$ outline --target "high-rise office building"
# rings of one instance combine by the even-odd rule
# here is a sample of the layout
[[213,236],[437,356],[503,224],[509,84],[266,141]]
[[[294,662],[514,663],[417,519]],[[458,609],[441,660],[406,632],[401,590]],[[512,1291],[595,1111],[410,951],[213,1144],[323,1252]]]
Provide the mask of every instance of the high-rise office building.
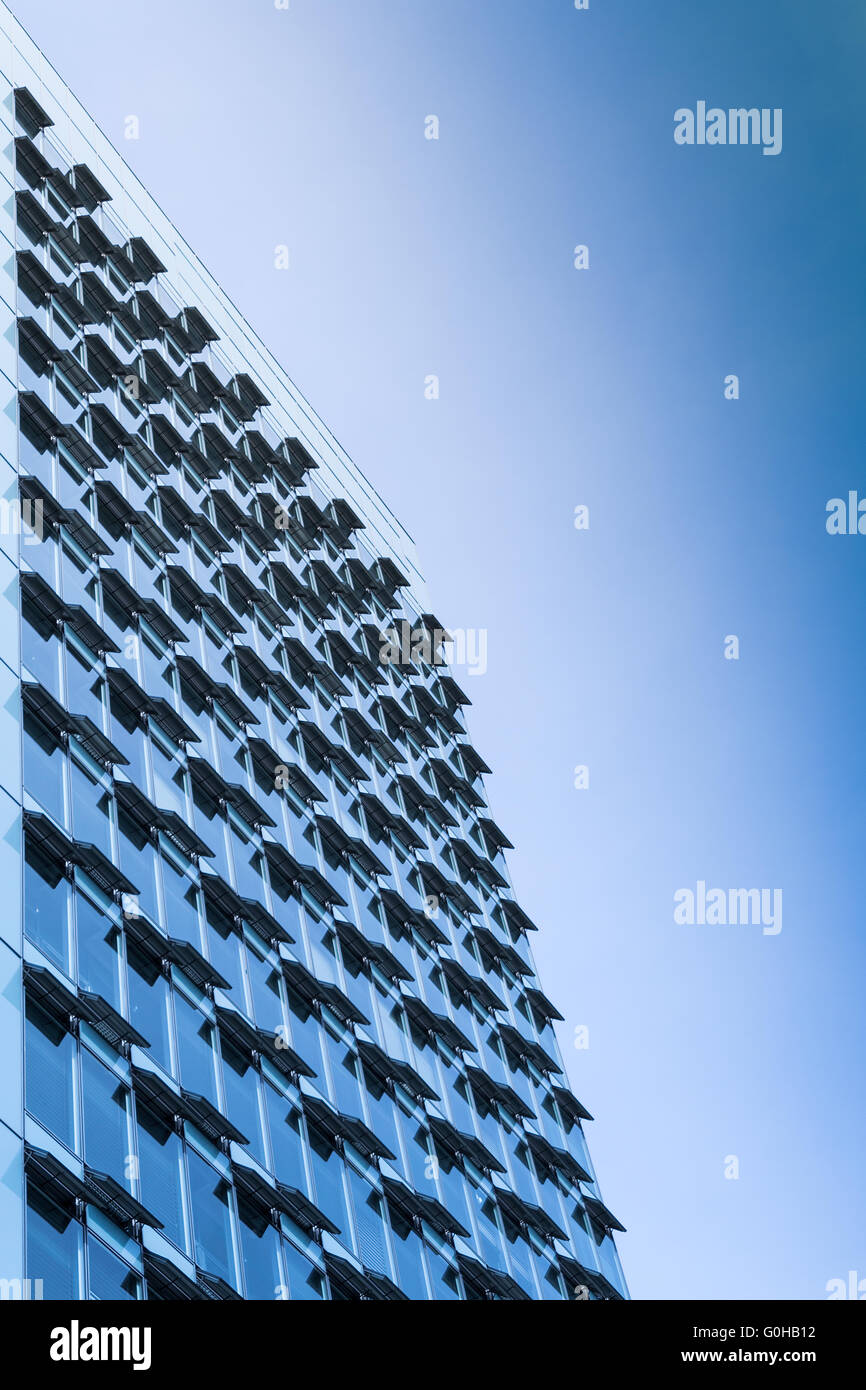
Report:
[[589,1115],[568,1086],[553,1031],[558,1014],[537,980],[529,943],[534,926],[513,897],[504,855],[510,844],[488,812],[484,764],[465,732],[463,692],[442,660],[441,627],[427,606],[410,539],[6,8],[0,6],[0,637],[0,1041],[0,1277],[3,1295],[52,1299],[607,1299],[627,1296],[612,1233],[621,1227],[602,1201],[583,1134]]

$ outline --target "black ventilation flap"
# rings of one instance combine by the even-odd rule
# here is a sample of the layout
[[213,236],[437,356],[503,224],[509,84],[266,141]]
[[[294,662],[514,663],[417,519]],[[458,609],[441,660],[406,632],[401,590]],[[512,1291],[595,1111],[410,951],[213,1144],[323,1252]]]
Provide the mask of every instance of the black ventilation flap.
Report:
[[181,310],[180,317],[180,325],[189,342],[192,352],[200,352],[208,343],[219,341],[219,335],[196,307],[186,307]]
[[360,961],[368,960],[375,964],[387,979],[408,981],[413,978],[411,974],[395,955],[382,944],[369,941],[354,924],[337,919],[335,923],[335,928],[345,949],[349,951]]
[[36,682],[24,681],[22,685],[22,694],[25,708],[39,716],[52,732],[74,736],[90,756],[107,768],[127,764],[128,760],[97,727],[87,716],[70,714],[52,695]]
[[198,1284],[177,1267],[172,1260],[155,1254],[145,1248],[143,1252],[144,1271],[149,1284],[164,1300],[181,1301],[203,1301],[211,1296]]
[[590,1216],[600,1228],[606,1231],[615,1231],[624,1233],[626,1229],[602,1202],[598,1199],[588,1195],[584,1195],[584,1202]]
[[536,1041],[527,1038],[511,1025],[500,1021],[499,1028],[503,1040],[507,1048],[517,1056],[529,1059],[541,1072],[562,1074],[563,1068]]
[[76,992],[59,981],[49,969],[25,962],[23,970],[24,983],[27,996],[42,1007],[55,1019],[63,1023],[68,1028],[68,1019],[78,1019],[86,1015],[86,1009]]
[[500,1206],[519,1224],[534,1230],[545,1240],[559,1239],[567,1240],[566,1234],[540,1206],[527,1201],[509,1190],[497,1187],[496,1194]]
[[498,1081],[477,1067],[467,1066],[467,1076],[475,1093],[489,1103],[501,1105],[514,1116],[535,1120],[534,1113],[513,1088],[506,1083]]
[[298,1189],[278,1181],[278,1189],[291,1217],[294,1221],[312,1234],[323,1231],[334,1235],[339,1234],[339,1228],[313,1203]]
[[242,1301],[242,1297],[234,1288],[221,1278],[196,1267],[196,1274],[198,1283],[206,1298],[212,1301]]
[[16,120],[31,134],[35,134],[44,129],[51,127],[54,123],[26,86],[14,89]]
[[530,1295],[510,1276],[505,1272],[491,1269],[473,1257],[458,1252],[457,1260],[460,1272],[465,1282],[480,1292],[485,1299],[496,1301],[531,1301]]
[[139,1202],[118,1182],[111,1176],[96,1170],[84,1164],[84,1183],[87,1193],[86,1200],[93,1202],[109,1215],[122,1229],[127,1229],[134,1223],[150,1226],[155,1229],[163,1229],[163,1224],[144,1206]]
[[85,1201],[91,1200],[87,1187],[81,1177],[70,1169],[51,1153],[24,1142],[24,1166],[28,1179],[34,1182],[48,1195],[52,1196],[64,1206],[71,1206],[76,1200]]
[[60,863],[72,864],[82,868],[104,892],[112,896],[115,892],[137,895],[139,890],[103,853],[97,846],[74,840],[58,827],[46,814],[25,810],[24,815],[25,831],[42,851]]
[[499,961],[505,964],[517,978],[533,975],[532,967],[527,964],[513,947],[506,943],[501,942],[489,929],[476,923],[473,927],[473,933],[483,953],[495,961]]
[[451,986],[461,993],[469,995],[474,998],[490,1013],[505,1012],[508,1006],[485,981],[469,972],[457,961],[449,957],[441,957],[440,965]]
[[56,224],[40,201],[29,190],[20,190],[15,194],[19,218],[28,224],[30,229],[35,230],[39,240],[44,240],[48,233],[55,229]]
[[112,693],[117,695],[133,711],[138,712],[141,717],[149,715],[175,743],[193,743],[201,741],[200,737],[181,717],[164,697],[154,697],[147,694],[123,667],[107,667],[107,677]]
[[572,1120],[572,1125],[585,1120],[592,1121],[593,1117],[590,1113],[569,1090],[561,1086],[553,1086],[552,1093],[562,1115]]
[[335,984],[321,981],[299,962],[283,959],[282,964],[283,973],[288,981],[299,994],[310,1002],[319,1002],[326,1005],[340,1018],[349,1023],[369,1025],[370,1021]]
[[442,1038],[448,1047],[455,1051],[464,1052],[476,1052],[478,1047],[448,1018],[436,1012],[420,999],[411,995],[405,995],[402,999],[406,1012],[412,1022],[421,1032],[432,1033]]
[[328,1137],[345,1140],[369,1157],[395,1160],[395,1156],[359,1118],[345,1115],[332,1109],[328,1104],[313,1097],[305,1096],[303,1100],[305,1112]]
[[595,1179],[577,1161],[568,1151],[553,1145],[542,1136],[527,1131],[526,1137],[529,1147],[537,1161],[560,1172],[570,1181],[592,1183]]
[[184,1116],[199,1128],[206,1137],[218,1143],[220,1140],[231,1141],[246,1145],[249,1141],[217,1108],[207,1097],[182,1089],[182,1096],[184,1103]]
[[439,1101],[440,1097],[416,1071],[408,1063],[391,1058],[379,1045],[360,1038],[357,1045],[363,1064],[381,1077],[399,1084],[407,1093],[421,1100]]
[[430,1116],[430,1127],[435,1139],[455,1155],[463,1155],[479,1169],[501,1173],[507,1172],[504,1166],[486,1147],[482,1142],[473,1136],[460,1130],[448,1121],[435,1116]]
[[535,987],[526,986],[526,997],[535,1012],[546,1021],[564,1021],[563,1016],[541,990]]
[[136,1045],[143,1049],[151,1047],[149,1041],[124,1018],[100,995],[92,991],[80,990],[80,997],[85,1007],[84,1020],[115,1049],[119,1051],[123,1044]]
[[142,237],[135,236],[128,241],[124,249],[126,258],[129,262],[139,282],[146,283],[159,274],[165,272],[166,268],[157,255]]
[[82,200],[82,204],[92,211],[99,205],[110,200],[110,196],[103,185],[85,162],[72,166],[72,175],[76,191]]
[[523,910],[511,899],[500,899],[500,906],[510,929],[516,933],[522,932],[537,931],[537,927]]
[[397,1205],[411,1216],[416,1216],[444,1235],[456,1235],[469,1240],[471,1235],[466,1229],[435,1197],[420,1194],[402,1182],[385,1176],[383,1180],[384,1189],[390,1203]]

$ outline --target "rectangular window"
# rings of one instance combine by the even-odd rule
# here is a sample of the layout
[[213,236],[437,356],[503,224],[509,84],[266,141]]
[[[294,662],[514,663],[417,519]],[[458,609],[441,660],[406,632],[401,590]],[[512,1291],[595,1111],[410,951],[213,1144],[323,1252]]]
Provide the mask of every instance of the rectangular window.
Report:
[[118,819],[120,859],[122,871],[137,888],[137,902],[140,910],[153,921],[159,921],[156,890],[156,849],[150,833],[123,811],[119,810]]
[[67,657],[66,666],[68,693],[68,707],[74,713],[88,716],[101,732],[103,728],[103,695],[104,683],[100,674],[88,657],[76,650],[70,638],[67,642],[66,653]]
[[399,1129],[394,1101],[383,1080],[369,1068],[365,1068],[364,1073],[371,1128],[375,1134],[397,1157],[390,1162],[400,1171],[404,1171]]
[[28,1181],[27,1188],[26,1234],[26,1265],[28,1279],[42,1281],[42,1295],[44,1299],[62,1301],[78,1300],[81,1296],[82,1229],[69,1209],[59,1205]]
[[165,915],[164,922],[167,933],[171,936],[190,942],[197,950],[201,950],[201,935],[198,911],[200,895],[199,889],[184,870],[163,851],[161,859]]
[[235,819],[230,818],[231,838],[237,890],[241,896],[252,898],[264,904],[265,900],[263,855],[255,840],[243,832]]
[[213,1027],[201,1013],[175,990],[174,992],[181,1080],[184,1089],[204,1096],[216,1106],[217,1102],[213,1040]]
[[274,1171],[277,1179],[307,1195],[308,1185],[304,1164],[300,1112],[293,1107],[288,1100],[271,1086],[266,1084],[264,1089],[274,1161]]
[[109,814],[111,799],[106,789],[73,761],[71,765],[72,821],[76,840],[97,846],[107,857],[111,858],[111,844]]
[[119,957],[118,953],[119,933],[118,928],[86,898],[80,893],[75,896],[76,931],[78,955],[78,978],[80,986],[87,990],[98,994],[119,1011],[120,1005]]
[[124,767],[124,771],[133,783],[140,788],[146,787],[145,758],[145,744],[146,740],[141,720],[141,711],[135,709],[124,699],[113,692],[110,699],[111,717],[111,737],[113,741],[128,760],[128,765]]
[[188,1148],[187,1152],[196,1262],[203,1270],[221,1278],[235,1288],[236,1282],[232,1252],[231,1187],[214,1169],[192,1150]]
[[461,1296],[460,1291],[460,1282],[458,1273],[441,1255],[428,1248],[427,1256],[433,1290],[433,1297],[438,1301],[459,1301]]
[[182,764],[175,754],[151,731],[151,754],[154,783],[154,802],[161,808],[177,812],[181,817],[186,818],[186,774]]
[[249,1141],[248,1151],[263,1164],[265,1159],[259,1100],[259,1075],[250,1058],[246,1053],[236,1048],[227,1040],[223,1040],[221,1046],[227,1115]]
[[323,1277],[303,1254],[287,1241],[283,1241],[283,1249],[288,1275],[288,1297],[294,1301],[319,1301],[324,1299],[324,1282]]
[[65,973],[69,974],[69,907],[72,887],[65,875],[65,867],[56,860],[43,855],[28,836],[26,840],[24,897],[25,907],[25,934],[57,966]]
[[172,1069],[170,1049],[169,1018],[169,998],[170,988],[159,961],[142,951],[127,938],[128,985],[130,1004],[130,1019],[133,1025],[150,1043],[149,1056],[170,1075]]
[[96,578],[93,565],[83,555],[72,549],[71,543],[67,540],[61,548],[61,563],[63,590],[63,599],[70,604],[84,606],[91,614],[96,615]]
[[117,1075],[97,1059],[88,1049],[83,1047],[81,1053],[84,1125],[84,1153],[87,1163],[98,1171],[106,1173],[124,1186],[129,1187],[131,1147],[128,1123],[129,1107],[129,1091]]
[[183,1201],[182,1142],[174,1130],[139,1100],[137,1104],[137,1117],[141,1199],[144,1204],[164,1225],[163,1235],[181,1249],[186,1249]]
[[341,1231],[345,1242],[350,1243],[351,1238],[344,1186],[344,1162],[330,1138],[313,1125],[308,1126],[315,1191],[314,1199],[319,1207]]
[[127,1264],[91,1235],[87,1240],[88,1262],[88,1284],[90,1300],[109,1301],[137,1300],[141,1298],[141,1280]]
[[282,1277],[279,1254],[280,1241],[279,1236],[267,1213],[241,1198],[238,1203],[240,1239],[244,1273],[245,1294],[246,1300],[273,1301],[282,1291]]
[[242,960],[243,944],[234,921],[213,902],[208,901],[206,909],[208,936],[209,956],[215,967],[226,980],[233,993],[233,1000],[240,1009],[245,1008]]
[[382,1199],[366,1181],[352,1169],[348,1169],[357,1233],[358,1255],[365,1267],[378,1273],[390,1276],[390,1265],[388,1260],[382,1211]]
[[391,1208],[390,1216],[395,1258],[398,1270],[398,1284],[411,1301],[428,1301],[428,1294],[424,1270],[423,1249],[422,1242],[407,1219],[400,1213]]
[[75,1150],[75,1081],[74,1076],[76,1041],[60,1022],[28,1000],[26,1008],[25,1061],[25,1105],[30,1114],[70,1150]]
[[281,973],[276,966],[264,960],[247,944],[246,955],[253,1005],[253,1016],[258,1026],[274,1033],[284,1022],[284,1018],[280,988]]
[[287,991],[290,1017],[291,1045],[319,1076],[323,1069],[321,1046],[321,1026],[317,1017],[301,996],[289,986]]
[[345,1044],[338,1041],[326,1030],[324,1036],[327,1042],[334,1093],[333,1098],[337,1108],[342,1114],[362,1118],[362,1113],[359,1084],[357,1077],[357,1057]]
[[59,731],[51,729],[39,718],[25,709],[23,721],[23,752],[24,788],[54,820],[61,824],[65,822],[64,771],[66,764],[66,753]]

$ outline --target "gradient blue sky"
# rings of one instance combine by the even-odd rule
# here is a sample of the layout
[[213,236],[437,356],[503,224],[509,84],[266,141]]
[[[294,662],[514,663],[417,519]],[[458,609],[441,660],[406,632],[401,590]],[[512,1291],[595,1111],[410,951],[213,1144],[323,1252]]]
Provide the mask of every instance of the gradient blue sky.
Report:
[[[101,0],[12,0],[10,6],[417,540],[434,610],[450,626],[489,630],[489,672],[462,681],[475,703],[471,731],[490,765],[493,812],[519,848],[510,858],[520,900],[543,929],[534,943],[542,981],[567,1018],[560,1035],[575,1090],[598,1118],[588,1131],[605,1198],[629,1229],[620,1253],[635,1298],[824,1298],[827,1280],[866,1270],[864,1227],[864,738],[863,581],[866,537],[830,538],[824,528],[826,499],[863,487],[865,15],[861,0],[727,0],[592,1],[584,13],[567,0],[293,0],[287,13],[265,0],[149,0],[145,8]],[[783,154],[769,159],[753,148],[677,148],[673,111],[697,103],[784,108]],[[701,878],[716,886],[783,888],[783,931],[675,926],[672,894]],[[590,532],[572,529],[576,504],[591,506]],[[572,268],[574,244],[589,244],[590,271]],[[576,763],[590,765],[590,791],[572,789]],[[723,378],[739,373],[741,400],[723,400]],[[291,270],[273,270],[275,244],[289,244]],[[727,633],[741,638],[740,662],[722,659]],[[140,116],[140,141],[122,139],[126,115]],[[424,400],[426,374],[441,376],[441,399]],[[590,1026],[589,1051],[570,1046],[578,1024]],[[422,137],[429,113],[441,118],[439,142]],[[738,1181],[722,1176],[728,1154],[740,1160]]]

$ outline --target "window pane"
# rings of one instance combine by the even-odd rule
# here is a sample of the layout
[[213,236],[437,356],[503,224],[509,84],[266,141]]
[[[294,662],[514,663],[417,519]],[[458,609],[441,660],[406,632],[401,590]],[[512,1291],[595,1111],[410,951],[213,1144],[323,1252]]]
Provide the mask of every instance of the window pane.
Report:
[[81,1048],[85,1158],[90,1166],[111,1176],[123,1186],[130,1187],[127,1174],[130,1170],[130,1145],[128,1127],[129,1091],[116,1075],[99,1061],[86,1047]]
[[106,856],[111,857],[110,831],[108,813],[110,798],[102,786],[96,783],[78,766],[73,762],[71,766],[72,794],[72,821],[76,840],[96,845]]
[[324,1135],[314,1126],[309,1125],[310,1147],[315,1188],[314,1201],[344,1235],[344,1240],[348,1242],[350,1229],[347,1212],[343,1180],[344,1162],[328,1137]]
[[352,1116],[361,1117],[362,1112],[357,1073],[357,1058],[351,1050],[325,1032],[331,1066],[336,1106],[341,1113]]
[[213,1104],[217,1104],[212,1038],[213,1028],[203,1015],[176,991],[174,992],[180,1066],[180,1078],[184,1088],[209,1099]]
[[283,1241],[283,1250],[288,1272],[288,1292],[291,1299],[298,1301],[318,1301],[324,1299],[324,1282],[322,1276],[302,1253],[288,1242]]
[[244,1000],[243,977],[241,961],[242,943],[233,921],[215,905],[209,903],[207,907],[208,937],[210,959],[221,975],[225,978],[233,992],[233,1000],[241,1010],[245,1007]]
[[60,643],[51,625],[47,625],[47,630],[41,626],[35,626],[26,619],[22,624],[22,662],[50,693],[59,699],[60,691]]
[[103,679],[90,662],[84,660],[78,653],[68,646],[66,666],[69,699],[68,706],[73,713],[88,716],[101,732],[103,727],[102,708]]
[[65,819],[64,804],[64,773],[66,754],[58,734],[49,730],[41,721],[26,713],[24,717],[23,761],[25,790],[58,822],[63,824]]
[[275,967],[263,960],[247,946],[247,961],[254,1006],[254,1016],[258,1026],[274,1033],[284,1022],[283,1011],[279,987],[280,973]]
[[201,937],[197,906],[200,892],[187,875],[181,871],[163,854],[161,860],[165,908],[164,924],[168,935],[190,942],[197,950],[201,950]]
[[134,1271],[100,1242],[91,1236],[88,1240],[89,1296],[91,1300],[113,1301],[118,1300],[137,1300],[141,1295],[141,1281]]
[[385,1233],[382,1215],[382,1200],[364,1179],[352,1169],[348,1169],[358,1238],[358,1255],[364,1265],[378,1273],[390,1275],[390,1267],[386,1250]]
[[26,1257],[27,1277],[32,1280],[42,1280],[42,1298],[49,1300],[77,1300],[80,1296],[80,1252],[82,1232],[81,1226],[70,1215],[28,1183],[26,1223]]
[[73,1072],[76,1043],[67,1030],[37,1006],[28,1001],[26,1010],[25,1077],[26,1108],[41,1124],[72,1150],[75,1146],[74,1103],[74,1087]]
[[124,770],[132,782],[141,789],[146,785],[144,750],[146,740],[141,721],[141,712],[135,709],[117,694],[113,693],[110,700],[111,716],[111,738],[129,761]]
[[81,894],[75,894],[78,955],[78,973],[79,983],[84,989],[99,994],[117,1010],[120,1004],[118,947],[119,933],[114,924]]
[[150,835],[133,820],[120,811],[118,817],[120,858],[122,871],[137,888],[137,899],[140,910],[154,921],[158,921],[158,913],[156,893],[156,851]]
[[69,905],[71,893],[70,882],[65,878],[63,867],[39,854],[28,837],[26,844],[25,887],[25,933],[44,953],[47,957],[65,973],[69,973]]
[[428,1301],[428,1295],[423,1266],[422,1243],[410,1224],[401,1214],[392,1210],[390,1213],[395,1257],[398,1273],[397,1283],[410,1300],[419,1301]]
[[320,1043],[321,1029],[318,1019],[306,1002],[291,987],[287,990],[290,1015],[291,1045],[313,1070],[318,1076],[322,1071],[322,1056]]
[[258,1074],[249,1057],[224,1040],[221,1045],[227,1114],[249,1141],[248,1150],[259,1161],[264,1162],[264,1148],[258,1099],[259,1081]]
[[299,1113],[293,1108],[285,1097],[281,1095],[271,1086],[264,1085],[271,1140],[274,1157],[275,1173],[280,1181],[307,1194],[308,1186],[304,1165]]
[[430,1272],[434,1298],[439,1301],[459,1301],[461,1296],[459,1276],[456,1271],[448,1264],[444,1258],[434,1251],[428,1248],[426,1253]]
[[174,757],[162,749],[155,741],[151,739],[151,754],[154,778],[154,801],[159,807],[176,811],[181,817],[186,817],[185,775],[182,767]]
[[137,1109],[141,1201],[164,1225],[163,1235],[182,1249],[186,1248],[184,1229],[182,1192],[182,1144],[179,1136],[147,1107],[138,1100]]
[[245,1284],[245,1297],[249,1300],[271,1301],[277,1298],[283,1282],[279,1259],[279,1236],[268,1215],[240,1198],[239,1203],[239,1224]]
[[187,1152],[192,1210],[196,1262],[202,1269],[223,1279],[234,1287],[236,1283],[232,1255],[230,1198],[230,1188],[220,1174],[189,1148]]
[[169,1035],[169,986],[158,961],[144,953],[127,939],[128,984],[132,1025],[150,1042],[150,1056],[170,1074],[171,1070]]

